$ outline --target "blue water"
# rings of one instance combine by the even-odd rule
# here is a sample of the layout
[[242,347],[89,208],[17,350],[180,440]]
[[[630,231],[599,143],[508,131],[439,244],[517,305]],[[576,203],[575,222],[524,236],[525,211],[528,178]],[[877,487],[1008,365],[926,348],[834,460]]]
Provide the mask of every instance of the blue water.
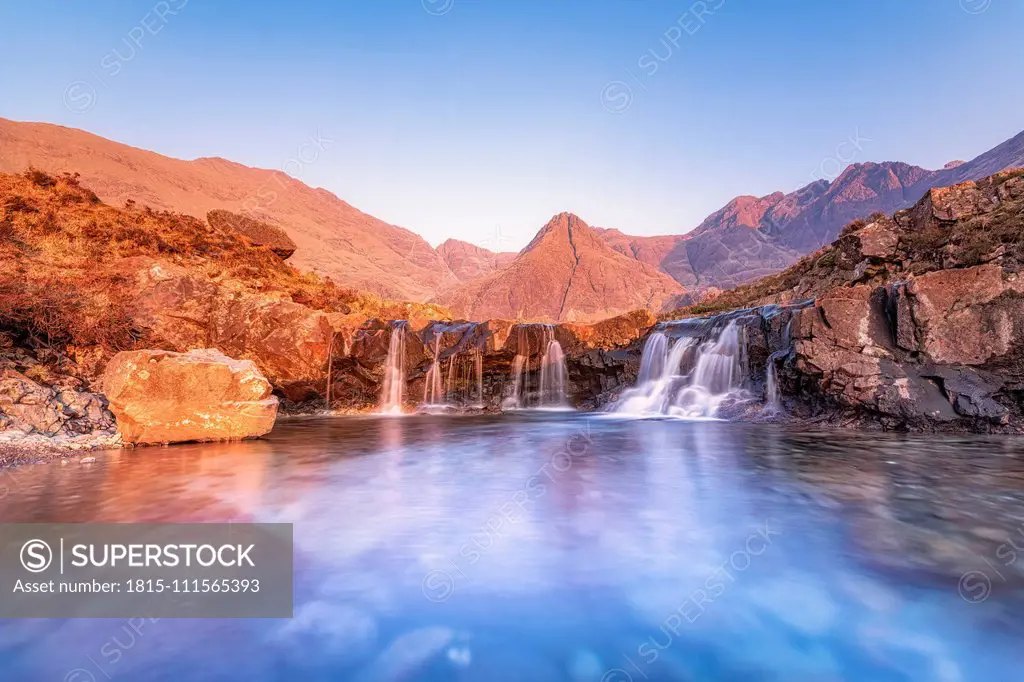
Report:
[[1024,668],[1024,566],[1005,564],[1004,539],[1024,548],[1024,470],[1019,439],[887,436],[861,433],[790,433],[775,425],[611,419],[588,415],[518,413],[499,417],[313,418],[284,421],[265,441],[143,449],[103,454],[94,465],[52,463],[9,471],[0,516],[3,521],[259,521],[295,523],[295,616],[293,620],[0,621],[0,679],[15,681],[190,680],[577,682],[775,680],[967,681],[1020,679]]

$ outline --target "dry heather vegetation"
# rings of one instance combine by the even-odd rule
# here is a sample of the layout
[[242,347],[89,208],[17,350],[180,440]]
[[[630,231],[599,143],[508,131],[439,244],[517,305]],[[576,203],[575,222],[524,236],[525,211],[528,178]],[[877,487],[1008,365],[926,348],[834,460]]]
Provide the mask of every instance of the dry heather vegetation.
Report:
[[309,307],[330,312],[357,313],[373,317],[444,316],[445,310],[434,306],[396,302],[338,286],[321,276],[299,273],[266,246],[255,246],[249,239],[225,226],[214,227],[194,217],[137,206],[130,200],[123,209],[106,205],[91,191],[80,184],[77,175],[52,176],[32,169],[20,175],[0,174],[0,350],[4,345],[100,347],[107,352],[142,347],[146,344],[145,333],[134,324],[130,282],[135,273],[123,266],[123,258],[150,255],[188,268],[214,281],[227,281],[254,294],[273,293]]

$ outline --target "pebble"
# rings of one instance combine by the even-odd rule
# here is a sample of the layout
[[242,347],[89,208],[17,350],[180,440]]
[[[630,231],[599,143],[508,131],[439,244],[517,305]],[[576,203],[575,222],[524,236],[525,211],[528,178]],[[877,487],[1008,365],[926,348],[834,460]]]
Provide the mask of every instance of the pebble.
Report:
[[82,464],[91,464],[97,462],[97,457],[93,457],[89,456],[91,457],[85,457],[80,460],[81,465]]

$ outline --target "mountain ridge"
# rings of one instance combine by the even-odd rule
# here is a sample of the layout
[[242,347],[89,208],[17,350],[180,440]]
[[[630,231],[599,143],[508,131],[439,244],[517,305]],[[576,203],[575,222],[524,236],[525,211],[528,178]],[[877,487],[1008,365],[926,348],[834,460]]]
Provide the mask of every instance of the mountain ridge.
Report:
[[538,231],[529,244],[507,265],[487,275],[466,282],[441,295],[437,302],[470,319],[496,318],[559,322],[586,322],[602,319],[643,307],[661,310],[674,304],[685,292],[684,288],[668,276],[654,268],[618,252],[606,243],[599,232],[574,214],[565,212],[556,215]]

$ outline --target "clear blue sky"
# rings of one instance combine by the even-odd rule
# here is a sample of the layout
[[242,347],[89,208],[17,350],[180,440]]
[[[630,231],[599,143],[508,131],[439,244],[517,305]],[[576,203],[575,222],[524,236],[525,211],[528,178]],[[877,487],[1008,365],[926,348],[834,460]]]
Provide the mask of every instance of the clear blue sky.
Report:
[[934,168],[953,158],[970,158],[1024,129],[1024,91],[1018,77],[1024,58],[1024,2],[1009,0],[585,0],[333,0],[329,2],[191,0],[92,2],[35,0],[0,4],[0,117],[65,124],[176,157],[221,156],[253,166],[280,168],[311,135],[334,139],[300,175],[370,213],[418,232],[435,245],[450,236],[505,249],[520,249],[552,214],[570,209],[592,224],[639,234],[677,233],[690,229],[735,195],[794,189],[835,168],[836,147],[859,132],[861,150],[844,147],[839,154],[857,161],[898,159]]

